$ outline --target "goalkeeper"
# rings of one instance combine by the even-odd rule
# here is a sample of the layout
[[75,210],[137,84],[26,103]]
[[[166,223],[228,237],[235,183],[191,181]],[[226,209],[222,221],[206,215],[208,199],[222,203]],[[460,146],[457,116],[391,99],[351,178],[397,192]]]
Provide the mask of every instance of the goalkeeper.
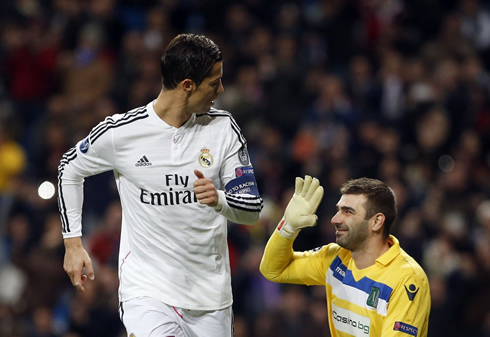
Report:
[[430,305],[430,295],[427,277],[420,265],[401,248],[397,239],[388,233],[396,215],[396,200],[393,190],[379,180],[364,178],[349,181],[340,188],[341,197],[337,205],[337,212],[330,221],[336,229],[336,243],[331,243],[318,249],[302,252],[294,252],[292,248],[294,240],[302,228],[314,226],[317,221],[316,211],[323,196],[323,189],[317,179],[308,176],[296,179],[295,192],[287,207],[283,218],[270,238],[265,250],[260,267],[261,273],[268,279],[275,282],[311,285],[322,285],[326,287],[330,331],[333,337],[360,336],[427,336]]

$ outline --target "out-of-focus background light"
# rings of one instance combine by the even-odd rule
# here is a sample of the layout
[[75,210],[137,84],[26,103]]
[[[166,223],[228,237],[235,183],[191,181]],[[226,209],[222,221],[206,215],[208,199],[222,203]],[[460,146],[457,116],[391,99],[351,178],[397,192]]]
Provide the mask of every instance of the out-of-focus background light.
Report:
[[48,181],[46,181],[41,184],[40,185],[38,189],[38,195],[43,199],[48,200],[46,199],[51,199],[55,194],[55,188],[54,184]]

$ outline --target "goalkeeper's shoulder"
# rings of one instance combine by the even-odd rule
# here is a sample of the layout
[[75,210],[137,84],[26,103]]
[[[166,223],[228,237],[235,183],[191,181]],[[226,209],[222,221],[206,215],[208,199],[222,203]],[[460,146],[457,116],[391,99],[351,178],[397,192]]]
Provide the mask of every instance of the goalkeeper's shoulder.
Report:
[[338,257],[342,260],[346,258],[350,253],[335,243],[330,243],[325,245],[318,247],[302,252],[296,252],[296,254],[301,254],[304,256],[308,256],[315,257],[328,260],[332,260],[337,257]]

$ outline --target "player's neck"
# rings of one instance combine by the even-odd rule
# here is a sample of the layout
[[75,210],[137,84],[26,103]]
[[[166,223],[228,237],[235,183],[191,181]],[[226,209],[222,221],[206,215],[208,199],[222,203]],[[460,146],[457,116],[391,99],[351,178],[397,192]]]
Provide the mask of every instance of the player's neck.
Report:
[[375,264],[376,260],[386,252],[390,248],[387,240],[383,240],[379,236],[368,241],[361,247],[355,251],[351,251],[351,255],[354,261],[357,268],[361,270],[369,267]]
[[174,127],[179,128],[191,117],[192,113],[188,112],[186,108],[186,101],[180,97],[180,93],[171,89],[166,91],[162,90],[159,95],[155,101],[153,106],[156,114],[167,124]]

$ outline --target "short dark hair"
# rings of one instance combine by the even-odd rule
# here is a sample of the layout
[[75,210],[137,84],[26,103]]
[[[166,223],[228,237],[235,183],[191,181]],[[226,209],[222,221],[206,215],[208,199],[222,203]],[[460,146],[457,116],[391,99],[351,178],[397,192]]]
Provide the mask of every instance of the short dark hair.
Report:
[[340,191],[342,195],[349,194],[366,196],[367,200],[365,205],[366,213],[365,220],[369,219],[374,215],[378,213],[384,214],[385,218],[383,234],[384,238],[389,236],[391,226],[397,215],[397,208],[396,197],[394,191],[382,181],[376,179],[364,178],[360,178],[358,179],[350,180],[341,186]]
[[222,60],[222,54],[220,48],[210,39],[202,35],[190,34],[180,34],[170,42],[161,58],[161,72],[164,88],[174,90],[180,82],[186,79],[190,79],[195,82],[198,87],[202,82],[210,73],[214,64]]

